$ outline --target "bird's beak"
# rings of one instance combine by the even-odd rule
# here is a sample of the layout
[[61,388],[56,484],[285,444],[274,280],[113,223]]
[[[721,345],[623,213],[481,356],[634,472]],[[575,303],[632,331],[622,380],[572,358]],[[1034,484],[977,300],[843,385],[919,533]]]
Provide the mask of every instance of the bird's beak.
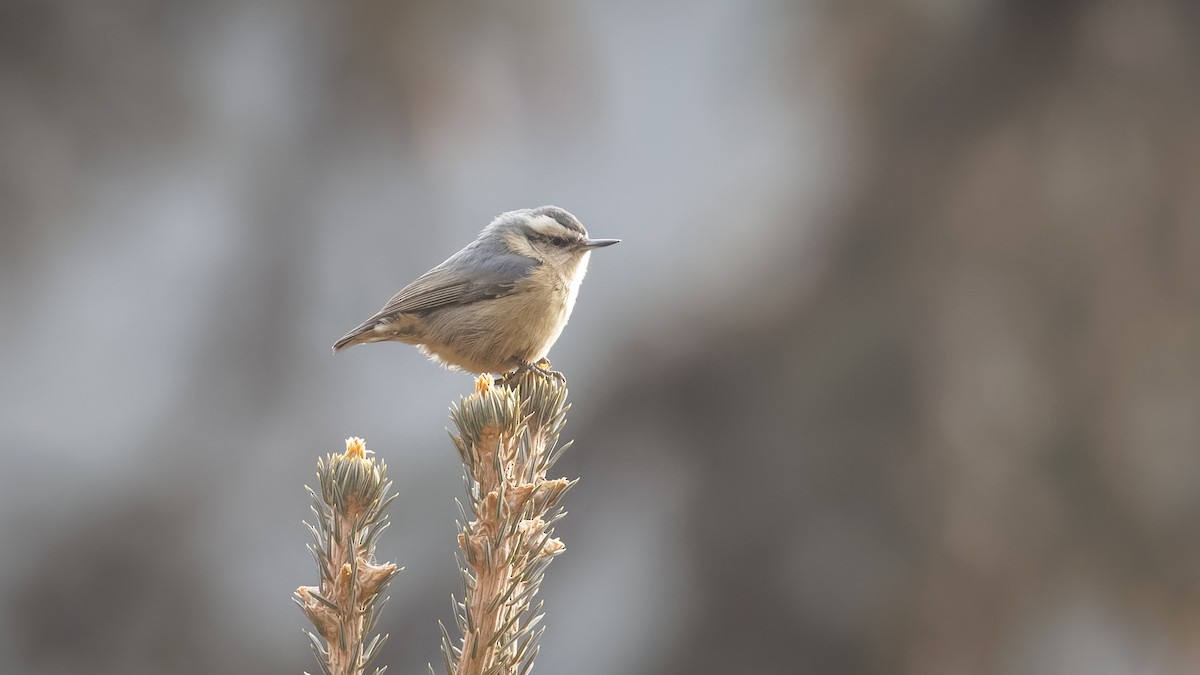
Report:
[[585,244],[584,248],[588,250],[609,246],[620,242],[620,239],[588,239]]

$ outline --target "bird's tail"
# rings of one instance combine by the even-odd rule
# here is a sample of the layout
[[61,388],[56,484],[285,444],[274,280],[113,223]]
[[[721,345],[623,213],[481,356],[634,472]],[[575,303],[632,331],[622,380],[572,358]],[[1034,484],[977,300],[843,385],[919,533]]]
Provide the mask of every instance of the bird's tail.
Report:
[[373,341],[368,338],[364,338],[364,335],[374,330],[375,322],[367,322],[360,325],[351,331],[334,343],[333,348],[334,354],[348,347],[355,345]]

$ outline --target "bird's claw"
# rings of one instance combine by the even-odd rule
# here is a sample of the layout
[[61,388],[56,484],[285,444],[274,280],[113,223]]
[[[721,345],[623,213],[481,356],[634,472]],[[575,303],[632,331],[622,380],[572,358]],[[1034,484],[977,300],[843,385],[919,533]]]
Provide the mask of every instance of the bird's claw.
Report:
[[530,372],[539,376],[544,377],[552,378],[563,384],[567,382],[563,373],[551,369],[551,364],[548,359],[543,358],[533,364],[525,363],[521,363],[513,372],[509,373],[502,378],[496,381],[497,384],[504,385],[508,385],[515,377],[523,372]]
[[565,375],[559,371],[552,370],[551,363],[548,359],[544,357],[531,366],[531,370],[540,375],[554,378],[561,383],[565,384],[566,380]]

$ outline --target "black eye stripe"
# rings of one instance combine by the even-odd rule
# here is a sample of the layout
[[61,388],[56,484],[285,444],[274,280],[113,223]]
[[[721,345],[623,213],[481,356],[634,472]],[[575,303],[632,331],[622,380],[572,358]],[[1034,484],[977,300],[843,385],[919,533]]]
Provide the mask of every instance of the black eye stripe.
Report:
[[575,239],[555,235],[551,235],[529,228],[526,232],[527,238],[534,241],[546,242],[559,247],[566,247],[573,243]]

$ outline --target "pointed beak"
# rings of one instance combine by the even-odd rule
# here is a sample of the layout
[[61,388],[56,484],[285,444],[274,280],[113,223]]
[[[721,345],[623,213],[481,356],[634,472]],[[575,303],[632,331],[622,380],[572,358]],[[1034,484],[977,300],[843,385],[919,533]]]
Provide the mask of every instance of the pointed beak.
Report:
[[620,239],[588,239],[585,244],[584,248],[588,250],[610,246],[620,242]]

